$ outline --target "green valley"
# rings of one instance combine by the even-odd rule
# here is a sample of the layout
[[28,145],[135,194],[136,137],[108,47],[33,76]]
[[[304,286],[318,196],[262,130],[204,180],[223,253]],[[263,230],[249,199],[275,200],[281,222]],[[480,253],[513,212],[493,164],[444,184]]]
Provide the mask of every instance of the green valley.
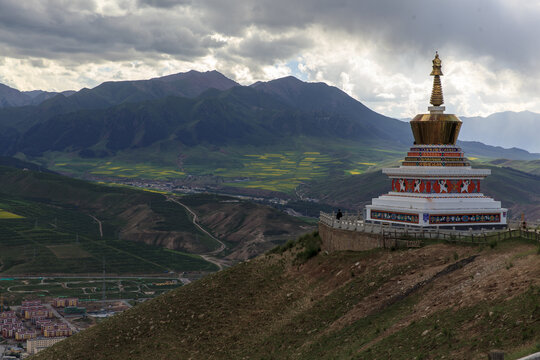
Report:
[[[221,246],[215,239],[194,224],[190,212],[171,199],[172,195],[117,186],[91,183],[50,173],[0,166],[0,210],[0,274],[100,274],[105,269],[108,274],[157,274],[166,272],[215,271],[217,266],[199,256],[215,252]],[[283,214],[268,226],[279,226],[281,236],[268,238],[269,246],[286,241],[304,231],[307,224],[292,217]],[[238,205],[229,215],[240,215],[244,212],[255,212],[264,218],[280,212],[269,207],[237,201]],[[245,231],[248,238],[229,243],[228,252],[239,251],[257,228],[264,232],[265,224],[244,225],[231,232]],[[206,202],[209,206],[205,211],[218,211],[227,204],[228,198],[209,197]],[[189,202],[190,196],[185,196],[180,200]],[[198,215],[204,218],[206,213],[202,210]]]

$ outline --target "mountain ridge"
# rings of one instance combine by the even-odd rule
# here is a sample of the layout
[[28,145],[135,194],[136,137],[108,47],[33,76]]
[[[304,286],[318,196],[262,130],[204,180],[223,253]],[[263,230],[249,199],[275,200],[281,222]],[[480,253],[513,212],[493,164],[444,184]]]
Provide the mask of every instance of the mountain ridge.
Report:
[[67,90],[69,91],[55,92],[39,90],[25,91],[19,91],[19,90],[0,83],[0,108],[26,106],[38,105],[43,102],[60,94],[65,96],[69,96],[75,93],[75,91]]
[[508,148],[515,147],[525,149],[531,152],[540,152],[540,146],[535,135],[540,133],[540,114],[529,111],[522,111],[518,112],[510,111],[504,111],[491,114],[486,117],[462,117],[463,123],[460,136],[462,140],[473,140],[480,141],[487,144],[502,146]]
[[[351,119],[361,119],[366,137],[381,138],[401,143],[406,147],[412,139],[408,125],[404,123],[377,113],[368,108],[339,89],[320,82],[304,82],[292,76],[288,76],[264,82],[259,81],[246,87],[240,85],[217,71],[200,72],[192,70],[187,72],[168,75],[145,80],[121,81],[109,81],[101,84],[92,89],[83,89],[72,94],[59,94],[42,102],[37,106],[26,106],[0,110],[0,128],[4,127],[1,135],[4,145],[2,151],[9,156],[14,154],[15,139],[22,137],[16,135],[18,128],[24,131],[43,122],[61,118],[66,114],[106,109],[123,104],[137,103],[143,105],[149,101],[164,99],[170,96],[207,99],[211,97],[220,98],[214,89],[223,92],[235,87],[256,89],[282,102],[283,107],[303,112],[305,117],[310,117],[314,113],[324,116],[328,114],[332,114]],[[540,154],[529,154],[519,149],[504,149],[496,147],[483,146],[474,142],[460,142],[466,150],[474,149],[474,154],[497,158],[500,152],[504,153],[503,157],[514,160],[531,160],[540,158]],[[34,90],[33,97],[39,97],[42,92]],[[203,128],[213,129],[214,125],[199,125]],[[338,121],[333,127],[333,133],[340,126]],[[343,133],[351,131],[345,127]],[[294,112],[287,115],[294,118]],[[197,140],[185,138],[192,142]]]

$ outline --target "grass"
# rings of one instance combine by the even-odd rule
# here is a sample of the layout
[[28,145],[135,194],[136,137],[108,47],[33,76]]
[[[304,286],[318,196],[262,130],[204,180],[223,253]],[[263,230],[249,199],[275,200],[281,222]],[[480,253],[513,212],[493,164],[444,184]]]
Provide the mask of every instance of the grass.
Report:
[[[530,254],[531,244],[521,244],[520,250],[503,244],[492,250],[484,249],[481,254],[482,261],[433,280],[421,286],[416,286],[448,264],[443,257],[464,258],[477,252],[474,248],[440,244],[413,250],[349,252],[319,253],[300,265],[296,258],[317,235],[313,234],[273,250],[270,254],[244,262],[138,306],[39,354],[37,359],[53,359],[66,355],[82,359],[143,359],[159,353],[162,358],[279,359],[367,359],[482,358],[491,349],[502,347],[507,353],[526,354],[539,342],[539,314],[540,288],[536,285],[521,287],[510,296],[506,292],[483,294],[458,293],[455,289],[488,288],[491,281],[474,276],[478,283],[471,283],[469,277],[461,278],[461,272],[489,274],[500,261],[500,255],[518,256],[515,267],[532,270],[536,254]],[[508,286],[509,282],[537,281],[524,275],[493,279],[498,287]],[[95,344],[111,350],[106,352],[91,352]],[[155,325],[152,333],[145,324]],[[416,291],[403,293],[412,286]],[[448,287],[447,294],[440,292]]]
[[90,253],[82,249],[80,246],[72,244],[68,244],[64,245],[51,245],[46,247],[52,251],[55,256],[59,259],[85,258],[93,257]]
[[[4,219],[0,221],[0,273],[9,274],[90,273],[101,273],[104,259],[107,273],[125,274],[130,273],[140,274],[161,273],[168,271],[216,271],[217,267],[196,255],[179,252],[172,252],[159,247],[131,241],[118,240],[118,226],[121,225],[114,216],[101,216],[104,228],[104,238],[100,237],[98,225],[91,217],[75,208],[71,208],[65,204],[51,204],[0,194],[0,202],[4,208],[25,217],[14,219]],[[184,210],[174,203],[165,201],[163,196],[157,194],[150,205],[163,219],[156,224],[157,229],[169,230],[190,229],[192,225]],[[212,250],[217,246],[214,241],[201,233],[198,240],[207,248]]]
[[[531,341],[538,340],[538,303],[540,299],[540,287],[531,287],[527,292],[506,301],[488,302],[482,302],[477,305],[458,310],[451,309],[438,312],[426,318],[412,324],[379,342],[369,351],[365,351],[358,354],[363,358],[367,359],[385,357],[395,359],[424,358],[428,356],[438,358],[454,351],[459,347],[474,349],[505,348],[514,348]],[[463,325],[471,323],[471,319],[478,319],[473,321],[472,329]],[[482,336],[468,337],[471,331]],[[427,329],[431,332],[429,336],[421,336]]]
[[0,209],[0,220],[5,219],[20,219],[25,217],[18,215],[17,215],[13,213]]
[[394,149],[391,143],[387,149],[376,149],[350,141],[323,141],[299,136],[287,144],[280,144],[272,146],[227,146],[220,148],[209,148],[201,145],[183,149],[179,161],[178,146],[160,146],[156,144],[144,150],[121,151],[112,157],[85,159],[71,153],[49,152],[34,160],[53,170],[78,176],[95,176],[160,180],[182,179],[189,175],[222,178],[227,186],[292,193],[298,185],[314,180],[326,178],[337,175],[359,174],[382,167],[403,157],[404,153],[403,149]]

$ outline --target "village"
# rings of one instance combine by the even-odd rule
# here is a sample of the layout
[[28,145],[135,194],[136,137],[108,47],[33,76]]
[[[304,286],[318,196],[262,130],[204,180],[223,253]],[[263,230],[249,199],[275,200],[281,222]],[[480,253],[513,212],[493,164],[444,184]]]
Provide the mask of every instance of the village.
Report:
[[0,329],[2,340],[0,344],[0,360],[24,359],[76,333],[96,324],[100,318],[108,317],[131,307],[127,302],[118,301],[98,302],[86,302],[83,307],[79,298],[58,297],[49,302],[44,302],[40,300],[25,300],[19,305],[5,307],[2,303],[0,310]]

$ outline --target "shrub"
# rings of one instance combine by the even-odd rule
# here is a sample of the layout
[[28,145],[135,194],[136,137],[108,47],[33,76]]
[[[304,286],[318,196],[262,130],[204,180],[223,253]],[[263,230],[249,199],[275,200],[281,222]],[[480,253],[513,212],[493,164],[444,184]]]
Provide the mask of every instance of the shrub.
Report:
[[268,251],[268,254],[281,254],[288,250],[292,248],[296,245],[297,241],[298,240],[293,240],[291,239],[284,244],[280,246],[279,245]]
[[312,232],[314,233],[304,235],[298,239],[298,244],[304,249],[298,253],[295,260],[297,263],[302,264],[311,258],[317,255],[321,250],[321,239],[319,235],[318,231]]

